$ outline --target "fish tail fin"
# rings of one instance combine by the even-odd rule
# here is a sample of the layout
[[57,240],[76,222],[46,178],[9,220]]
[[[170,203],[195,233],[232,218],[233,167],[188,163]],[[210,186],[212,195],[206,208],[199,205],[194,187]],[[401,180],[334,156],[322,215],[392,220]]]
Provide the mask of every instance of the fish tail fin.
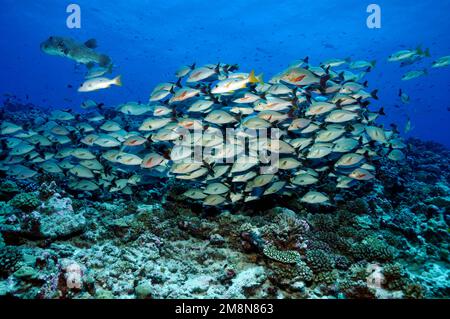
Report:
[[250,73],[249,78],[249,82],[252,83],[257,83],[258,81],[256,77],[255,78],[255,73],[253,69]]
[[264,79],[263,81],[264,73],[261,73],[257,76],[256,77],[258,80],[260,84],[264,84]]
[[322,67],[322,68],[325,72],[327,74],[331,73],[330,72],[331,65],[329,65],[325,68]]
[[428,71],[425,67],[423,71],[425,75],[428,75]]
[[[354,126],[350,125],[352,124],[346,124],[344,128],[346,132],[350,132],[354,131]],[[362,139],[362,136],[360,136],[360,139]]]
[[370,103],[369,101],[365,101],[361,103],[361,104],[362,107],[366,107],[371,104]]
[[376,66],[377,61],[376,60],[372,60],[370,63],[372,66],[372,68]]
[[378,100],[377,92],[378,94],[378,89],[373,90],[370,94],[374,99]]
[[320,78],[320,87],[324,89],[326,89],[326,84],[329,79],[330,81],[331,76],[328,74],[325,75]]
[[291,103],[294,108],[297,108],[298,107],[297,102],[298,104],[298,98],[296,95],[292,100],[292,101]]
[[309,91],[305,91],[305,97],[307,101],[307,102],[311,104],[312,95],[311,94]]
[[250,83],[261,83],[261,79],[259,79],[259,78],[255,76],[255,72],[256,71],[252,70],[249,75],[248,79]]
[[221,65],[219,61],[218,64],[216,66],[214,70],[216,74],[220,74],[220,69]]
[[117,75],[117,77],[113,79],[113,83],[118,86],[122,86],[122,79],[120,74],[118,77]]
[[295,118],[295,110],[296,112],[295,108],[291,108],[287,114],[287,119],[291,119]]
[[344,59],[347,63],[350,63],[351,61],[351,57],[346,57],[348,58]]
[[297,95],[298,87],[294,87],[292,91],[292,94],[294,98],[298,96]]
[[181,79],[182,78],[178,78],[177,82],[175,84],[177,87],[182,88]]
[[424,52],[425,57],[431,57],[430,50],[428,47]]

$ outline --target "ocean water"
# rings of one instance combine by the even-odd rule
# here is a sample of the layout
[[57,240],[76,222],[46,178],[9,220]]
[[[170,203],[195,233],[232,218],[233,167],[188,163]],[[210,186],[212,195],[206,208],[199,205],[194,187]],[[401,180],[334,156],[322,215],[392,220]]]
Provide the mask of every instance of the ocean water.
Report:
[[[112,105],[130,101],[147,101],[150,92],[157,83],[174,79],[173,74],[178,67],[195,62],[199,65],[207,63],[238,63],[245,72],[252,69],[268,78],[286,67],[293,61],[308,56],[314,64],[330,58],[344,58],[377,60],[376,68],[367,77],[371,89],[379,88],[379,105],[384,106],[388,116],[382,120],[387,124],[396,123],[402,129],[410,116],[413,129],[407,135],[450,145],[448,123],[450,119],[449,102],[450,68],[430,69],[433,60],[450,53],[450,22],[444,13],[449,12],[450,3],[446,1],[421,0],[412,2],[393,0],[376,2],[381,8],[381,29],[368,29],[366,22],[368,1],[258,1],[254,0],[238,1],[186,1],[182,0],[166,1],[131,0],[127,1],[75,1],[82,9],[81,29],[68,29],[66,7],[73,2],[56,0],[30,1],[3,0],[0,13],[1,47],[0,69],[3,75],[0,79],[1,92],[14,94],[22,98],[28,97],[31,102],[53,108],[77,108],[84,99],[89,98]],[[96,37],[100,52],[110,54],[116,66],[114,74],[122,74],[124,87],[82,95],[66,86],[78,87],[83,81],[84,69],[76,69],[72,61],[43,54],[38,45],[51,35],[67,36],[82,41]],[[400,68],[398,63],[387,63],[387,57],[398,50],[418,47],[430,48],[431,57],[409,67]],[[406,71],[425,68],[429,70],[429,75],[406,82],[400,78]],[[400,87],[411,97],[410,105],[403,105],[397,96]]]

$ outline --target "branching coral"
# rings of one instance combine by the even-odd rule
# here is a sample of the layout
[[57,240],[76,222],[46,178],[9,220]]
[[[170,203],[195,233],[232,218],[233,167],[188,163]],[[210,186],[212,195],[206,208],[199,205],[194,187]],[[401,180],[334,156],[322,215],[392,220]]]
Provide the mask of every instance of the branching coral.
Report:
[[289,264],[293,264],[297,263],[301,261],[301,257],[299,253],[296,251],[283,251],[279,250],[273,246],[269,245],[266,245],[263,250],[264,255],[272,259],[280,262]]
[[316,273],[331,271],[334,267],[334,261],[331,255],[330,255],[326,252],[322,250],[309,250],[306,254],[306,262],[309,267]]
[[392,261],[396,253],[395,249],[387,244],[383,241],[379,239],[371,237],[369,237],[361,242],[353,246],[352,250],[355,258],[360,260],[375,261]]

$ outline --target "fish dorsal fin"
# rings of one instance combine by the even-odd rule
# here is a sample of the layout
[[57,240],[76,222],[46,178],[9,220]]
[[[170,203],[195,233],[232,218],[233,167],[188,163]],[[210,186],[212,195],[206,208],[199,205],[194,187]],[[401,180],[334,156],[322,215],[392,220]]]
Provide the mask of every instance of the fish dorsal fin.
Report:
[[88,48],[93,49],[97,48],[97,43],[96,39],[92,39],[94,38],[88,40],[83,44]]

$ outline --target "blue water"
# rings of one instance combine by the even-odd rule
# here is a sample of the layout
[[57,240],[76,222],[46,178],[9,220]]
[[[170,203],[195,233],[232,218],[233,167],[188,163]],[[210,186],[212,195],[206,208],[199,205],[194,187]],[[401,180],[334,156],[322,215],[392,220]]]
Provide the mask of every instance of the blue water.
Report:
[[[409,70],[429,68],[434,58],[450,54],[450,21],[447,15],[450,10],[450,1],[419,0],[415,1],[392,0],[376,1],[382,8],[382,29],[369,29],[366,25],[368,1],[353,0],[287,1],[255,0],[235,1],[225,0],[203,1],[173,0],[169,1],[143,0],[111,1],[74,1],[48,0],[32,1],[2,0],[0,14],[0,93],[14,94],[35,104],[57,108],[77,108],[86,97],[112,106],[127,101],[147,101],[150,91],[159,82],[173,80],[173,72],[182,64],[223,62],[240,64],[242,70],[255,69],[257,73],[264,72],[267,78],[281,70],[294,60],[308,56],[314,64],[330,58],[344,58],[377,60],[377,65],[368,78],[371,87],[380,89],[380,106],[384,106],[388,116],[383,120],[388,124],[394,122],[403,128],[408,115],[411,119],[413,130],[407,135],[440,142],[450,146],[450,131],[447,126],[450,121],[450,68],[429,69],[429,75],[407,82],[401,81],[401,75]],[[69,36],[81,41],[96,37],[99,44],[98,50],[111,56],[116,67],[114,74],[123,74],[124,87],[86,94],[77,93],[76,88],[83,80],[85,68],[75,68],[73,61],[42,54],[38,45],[51,35]],[[394,52],[406,48],[414,48],[420,44],[430,48],[432,57],[408,68],[400,68],[398,63],[386,63],[387,57]],[[66,6],[71,3],[80,4],[82,11],[82,29],[68,29],[66,25]],[[410,105],[402,105],[397,95],[399,87],[411,96]]]

